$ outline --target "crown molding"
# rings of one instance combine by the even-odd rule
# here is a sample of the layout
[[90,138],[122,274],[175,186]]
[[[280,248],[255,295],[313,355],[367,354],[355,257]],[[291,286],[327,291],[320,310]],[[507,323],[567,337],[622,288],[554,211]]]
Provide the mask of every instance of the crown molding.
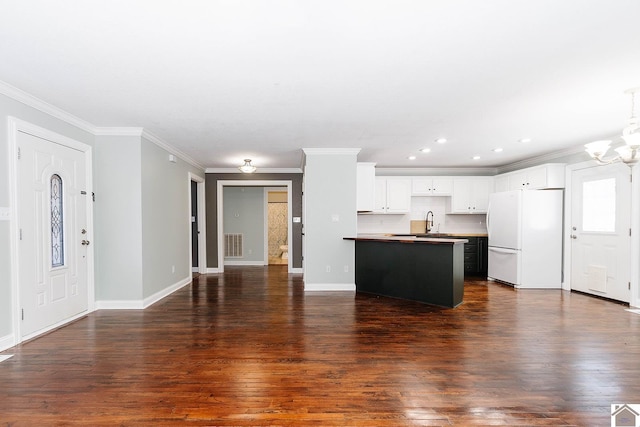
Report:
[[484,168],[479,167],[473,168],[460,167],[444,168],[395,168],[375,167],[375,176],[394,176],[398,175],[403,176],[492,176],[497,174],[497,169],[488,167]]
[[147,130],[143,128],[142,132],[141,137],[146,139],[172,154],[176,155],[184,161],[201,170],[201,171],[205,171],[206,168],[191,157],[185,153],[178,149],[170,145],[163,140]]
[[95,126],[88,122],[38,98],[5,82],[0,81],[0,93],[21,103],[31,107],[44,113],[59,119],[80,129],[95,135]]
[[540,165],[546,163],[551,163],[556,160],[569,156],[582,153],[586,153],[582,145],[577,147],[573,147],[525,159],[520,161],[501,166],[497,168],[497,173],[499,174],[513,171],[526,168]]
[[96,127],[93,135],[100,136],[142,136],[145,128],[139,127]]
[[304,171],[300,168],[260,168],[255,172],[251,174],[245,174],[241,172],[236,168],[206,168],[204,173],[227,173],[247,175],[264,174],[300,174]]

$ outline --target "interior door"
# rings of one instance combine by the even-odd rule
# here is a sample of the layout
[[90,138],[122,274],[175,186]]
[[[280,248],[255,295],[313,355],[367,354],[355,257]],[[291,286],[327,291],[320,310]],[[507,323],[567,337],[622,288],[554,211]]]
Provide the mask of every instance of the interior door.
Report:
[[630,209],[631,187],[629,166],[617,163],[606,166],[598,166],[572,171],[571,232],[571,289],[626,302],[630,301]]
[[19,294],[22,322],[20,329],[23,339],[34,335],[88,310],[87,253],[90,240],[87,229],[87,196],[85,189],[86,179],[85,153],[23,132],[17,132],[17,144],[20,154],[18,165],[18,209],[20,236],[18,254]]

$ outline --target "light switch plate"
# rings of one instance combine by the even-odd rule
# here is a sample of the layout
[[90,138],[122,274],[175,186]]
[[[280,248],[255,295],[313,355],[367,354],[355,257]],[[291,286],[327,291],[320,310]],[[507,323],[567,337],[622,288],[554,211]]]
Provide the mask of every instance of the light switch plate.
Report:
[[11,213],[10,208],[6,207],[0,207],[0,221],[4,220],[8,220],[7,221],[11,219]]

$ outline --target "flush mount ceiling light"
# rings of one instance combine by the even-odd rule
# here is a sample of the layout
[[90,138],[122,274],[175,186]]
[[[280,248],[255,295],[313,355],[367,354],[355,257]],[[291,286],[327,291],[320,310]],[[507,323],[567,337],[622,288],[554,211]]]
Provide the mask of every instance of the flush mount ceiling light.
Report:
[[432,151],[431,150],[430,148],[424,148],[420,149],[420,152],[424,153],[428,153]]
[[531,142],[531,138],[521,138],[523,139],[519,139],[519,142],[523,143],[527,143]]
[[640,92],[640,87],[625,90],[625,93],[631,95],[631,116],[628,121],[628,126],[623,129],[622,134],[622,138],[626,144],[615,149],[617,156],[608,159],[604,159],[612,141],[606,140],[595,141],[585,145],[586,152],[599,164],[604,165],[616,162],[621,161],[631,167],[640,161],[640,120],[636,117],[635,104],[635,95]]
[[479,160],[481,157],[478,155],[476,155],[471,158],[474,160]]
[[498,153],[502,152],[503,150],[503,148],[495,148],[491,151]]
[[412,155],[407,158],[410,160],[415,160],[416,158],[417,157]]
[[251,165],[251,159],[244,159],[244,164],[238,168],[241,172],[246,173],[251,173],[255,172],[257,168],[255,166]]
[[439,138],[434,141],[439,144],[443,144],[447,142],[447,139],[445,138]]

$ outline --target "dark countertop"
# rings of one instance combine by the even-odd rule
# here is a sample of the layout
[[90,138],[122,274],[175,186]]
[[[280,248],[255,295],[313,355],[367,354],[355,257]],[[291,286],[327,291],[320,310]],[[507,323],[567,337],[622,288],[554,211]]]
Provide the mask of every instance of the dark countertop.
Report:
[[410,243],[431,244],[463,244],[468,242],[469,240],[446,237],[418,237],[415,235],[403,235],[381,234],[359,234],[355,237],[344,237],[343,240],[365,241],[388,242]]

